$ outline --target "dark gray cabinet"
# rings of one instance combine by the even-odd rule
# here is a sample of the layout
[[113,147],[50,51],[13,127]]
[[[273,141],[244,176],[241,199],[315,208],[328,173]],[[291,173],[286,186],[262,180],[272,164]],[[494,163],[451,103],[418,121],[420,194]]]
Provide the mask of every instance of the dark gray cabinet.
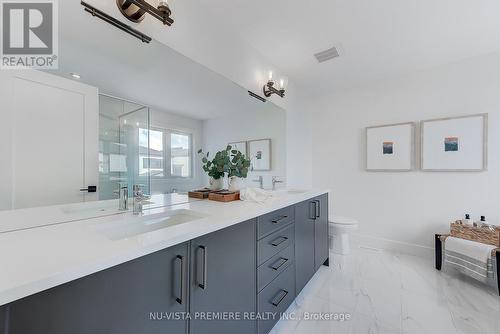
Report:
[[108,334],[187,333],[187,320],[166,320],[168,316],[174,312],[188,312],[187,290],[188,284],[187,262],[188,248],[187,244],[182,244],[126,263],[63,285],[37,294],[10,304],[10,334]]
[[[328,263],[328,194],[292,206],[281,209],[184,243],[87,276],[0,307],[0,334],[158,334],[162,333],[181,334],[264,334],[270,331],[278,319],[322,264]],[[254,315],[258,312],[272,312],[278,318],[266,320],[236,319],[247,315]]]
[[328,196],[326,194],[295,205],[295,228],[296,232],[295,237],[296,278],[296,292],[298,295],[314,274],[323,264],[328,263],[329,254],[328,235]]
[[295,247],[296,279],[296,294],[298,295],[300,292],[315,273],[315,265],[314,261],[315,245],[314,247],[315,231],[314,226],[316,213],[315,204],[313,200],[298,203],[295,207]]
[[256,322],[251,320],[216,320],[204,319],[200,317],[223,316],[224,312],[242,316],[256,312],[256,220],[250,220],[196,239],[191,241],[191,265],[190,300],[191,309],[190,334],[235,334],[256,333]]
[[5,306],[0,306],[0,334],[4,334],[7,333],[7,325],[6,321],[7,315],[6,317],[7,307]]
[[314,200],[316,204],[316,209],[317,213],[315,221],[315,241],[314,245],[315,253],[315,269],[316,271],[328,260],[329,256],[328,233],[329,226],[328,211],[328,195],[323,195],[318,197]]

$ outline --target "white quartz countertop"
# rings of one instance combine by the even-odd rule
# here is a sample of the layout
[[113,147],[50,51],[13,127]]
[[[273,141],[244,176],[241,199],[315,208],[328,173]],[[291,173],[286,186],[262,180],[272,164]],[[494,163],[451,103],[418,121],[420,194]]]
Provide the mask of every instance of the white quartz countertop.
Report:
[[[62,206],[56,207],[0,212],[0,230],[11,231],[0,233],[0,306],[50,288],[190,240],[230,226],[329,192],[328,190],[309,190],[304,192],[290,192],[282,191],[264,204],[242,201],[223,203],[206,200],[190,200],[184,195],[162,195],[163,207],[146,209],[143,216],[133,216],[132,213],[113,214],[87,219],[82,217],[96,215],[87,206],[91,204],[80,204],[84,210],[73,209],[60,213]],[[142,221],[170,215],[175,212],[185,212],[200,214],[195,220],[146,233],[117,239],[109,236],[109,231],[124,224],[131,225]],[[20,225],[23,229],[11,228]],[[99,202],[92,204],[100,208]],[[69,215],[72,219],[65,219]]]
[[[120,214],[125,213],[118,210],[118,199],[113,200],[98,201],[83,203],[67,204],[14,210],[0,211],[0,235],[3,233],[43,226],[53,225],[87,219]],[[189,198],[186,194],[167,194],[153,195],[148,203],[144,205],[145,209],[164,207],[198,201],[200,199]],[[132,199],[129,199],[129,211],[131,211],[132,205]]]

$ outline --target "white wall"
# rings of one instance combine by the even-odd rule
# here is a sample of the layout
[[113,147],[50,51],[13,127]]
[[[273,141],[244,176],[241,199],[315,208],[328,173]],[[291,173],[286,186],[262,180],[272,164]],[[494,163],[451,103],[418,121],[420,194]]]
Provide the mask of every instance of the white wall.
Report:
[[202,121],[185,117],[155,109],[151,109],[151,118],[150,122],[152,128],[156,127],[184,132],[192,134],[193,160],[193,174],[192,178],[164,179],[151,178],[151,190],[153,194],[164,193],[169,193],[174,188],[180,191],[188,191],[200,187],[203,183],[203,172],[198,158],[196,154],[198,148],[203,145],[203,136]]
[[[272,176],[286,177],[287,162],[287,137],[286,133],[287,129],[286,123],[287,123],[286,112],[274,106],[267,105],[264,109],[258,110],[253,113],[239,113],[230,118],[220,118],[209,120],[203,122],[203,129],[204,143],[203,148],[205,152],[209,152],[212,159],[216,152],[224,149],[231,142],[236,142],[269,138],[272,140],[272,171],[250,172],[245,184],[251,187],[258,187],[258,183],[252,182],[256,178],[261,175],[264,177],[264,185],[266,189],[272,187]],[[205,182],[209,179],[205,178]]]
[[[486,215],[490,221],[500,224],[500,217],[498,191],[500,183],[500,152],[496,144],[500,142],[500,54],[497,53],[426,71],[413,75],[333,94],[317,101],[312,117],[313,167],[313,185],[319,187],[330,186],[334,195],[330,200],[331,212],[336,215],[355,217],[360,221],[359,235],[370,236],[416,245],[433,247],[433,233],[447,231],[449,222],[470,211],[476,219],[479,215]],[[489,112],[489,171],[480,173],[436,173],[416,171],[404,173],[376,173],[364,171],[364,128],[369,126],[472,114]],[[383,240],[363,238],[364,242],[372,242],[381,246],[392,247]]]
[[[142,31],[168,46],[247,89],[260,94],[267,79],[269,70],[273,70],[276,75],[285,74],[282,70],[254,48],[241,40],[240,36],[232,32],[231,27],[227,27],[209,15],[203,5],[195,1],[176,1],[172,6],[175,23],[170,27],[165,27],[155,19],[147,15],[144,21],[140,24],[134,24],[129,21],[121,14],[113,1],[101,0],[86,1],[125,23]],[[285,99],[273,95],[270,100],[287,111],[287,178],[290,186],[304,188],[310,188],[312,184],[310,116],[309,99],[296,85],[291,77]]]

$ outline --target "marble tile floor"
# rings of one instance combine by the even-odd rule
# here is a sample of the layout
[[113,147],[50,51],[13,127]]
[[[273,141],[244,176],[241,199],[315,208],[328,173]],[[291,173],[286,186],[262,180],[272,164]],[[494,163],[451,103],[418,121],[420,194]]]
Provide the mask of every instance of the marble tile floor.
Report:
[[[271,333],[276,334],[392,334],[470,334],[483,333],[500,334],[500,298],[496,291],[458,273],[434,270],[434,258],[425,258],[397,253],[358,248],[348,256],[331,255],[332,266],[321,268],[287,311],[288,318],[280,320]],[[313,319],[321,314],[332,319]]]

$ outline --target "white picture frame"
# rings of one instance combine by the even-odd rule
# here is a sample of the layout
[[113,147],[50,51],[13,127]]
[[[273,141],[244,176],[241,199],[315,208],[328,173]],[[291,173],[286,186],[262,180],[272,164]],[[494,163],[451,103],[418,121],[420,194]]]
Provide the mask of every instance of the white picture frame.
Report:
[[254,140],[248,141],[248,147],[249,157],[251,161],[253,171],[272,171],[272,143],[271,139],[260,139],[258,140]]
[[421,171],[440,172],[444,171],[453,172],[479,172],[487,170],[488,158],[488,114],[477,114],[464,116],[444,118],[421,121]]
[[414,170],[414,161],[415,151],[414,147],[415,127],[415,123],[409,122],[377,126],[367,127],[365,132],[366,140],[366,156],[365,167],[367,171],[382,172],[405,172]]
[[237,150],[241,152],[244,156],[248,157],[247,152],[247,142],[245,141],[241,141],[239,142],[234,142],[227,144],[230,145],[232,148],[232,150]]

